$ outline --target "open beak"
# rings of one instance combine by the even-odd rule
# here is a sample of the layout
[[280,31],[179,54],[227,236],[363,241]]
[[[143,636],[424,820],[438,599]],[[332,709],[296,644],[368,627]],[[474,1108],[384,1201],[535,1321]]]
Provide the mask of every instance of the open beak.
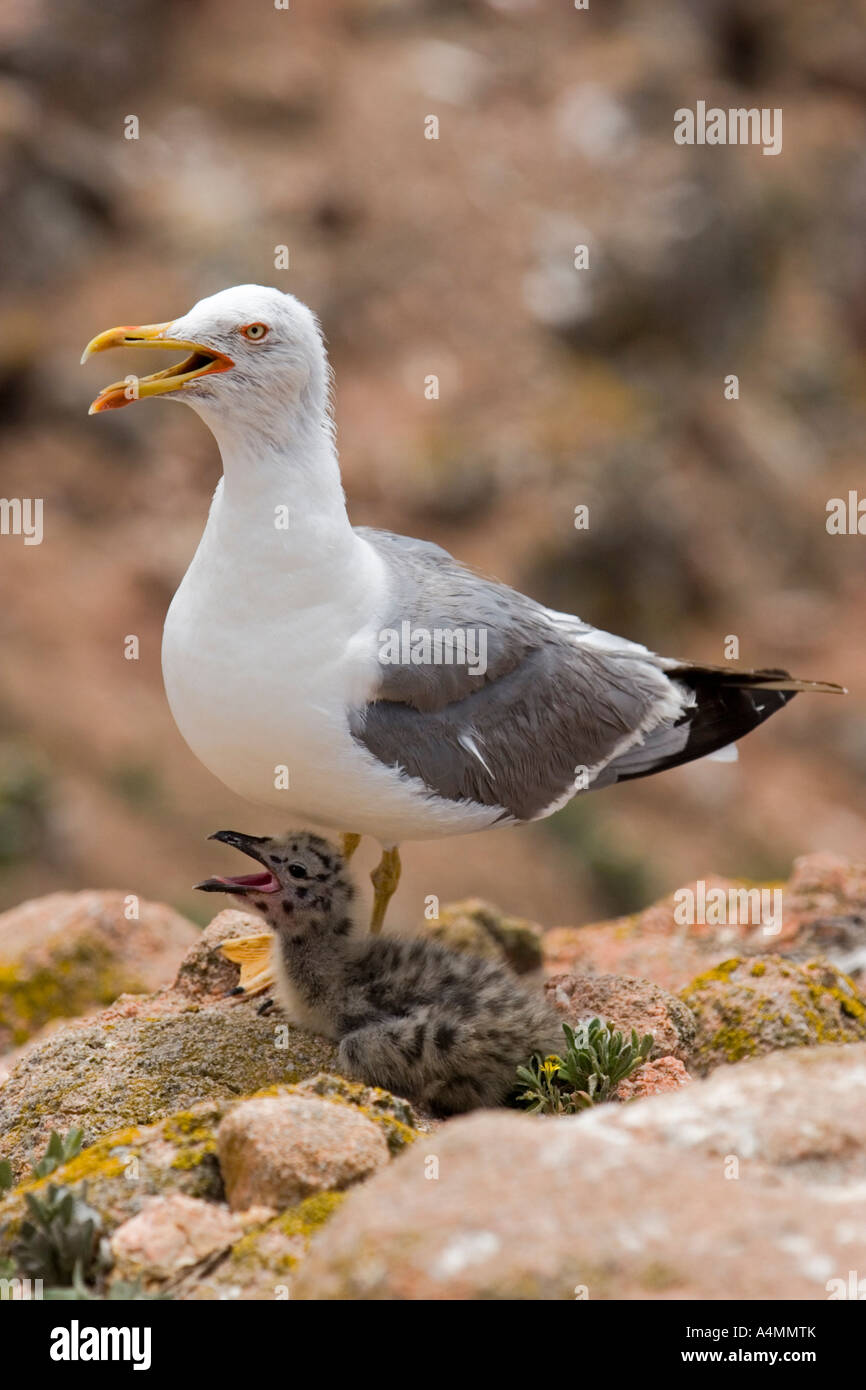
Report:
[[94,337],[87,345],[81,359],[82,364],[95,353],[118,347],[158,348],[186,352],[187,356],[174,366],[141,378],[131,377],[103,388],[90,406],[90,414],[123,407],[138,399],[183,390],[201,377],[230,370],[235,364],[227,355],[200,344],[171,337],[172,322],[140,326],[124,326],[108,330]]
[[[265,893],[279,892],[281,885],[275,875],[267,867],[260,873],[231,877],[225,876],[214,876],[194,886],[201,891],[230,893],[242,895],[250,892]],[[249,836],[237,831],[218,831],[209,838],[232,845],[260,863],[264,864],[261,847],[269,843],[268,837]]]

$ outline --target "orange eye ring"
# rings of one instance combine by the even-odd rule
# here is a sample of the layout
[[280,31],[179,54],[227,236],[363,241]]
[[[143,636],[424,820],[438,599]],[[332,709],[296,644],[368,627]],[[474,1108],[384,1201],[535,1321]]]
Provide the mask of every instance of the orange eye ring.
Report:
[[266,324],[259,322],[255,322],[241,327],[240,332],[248,341],[255,342],[260,342],[265,338],[269,330]]

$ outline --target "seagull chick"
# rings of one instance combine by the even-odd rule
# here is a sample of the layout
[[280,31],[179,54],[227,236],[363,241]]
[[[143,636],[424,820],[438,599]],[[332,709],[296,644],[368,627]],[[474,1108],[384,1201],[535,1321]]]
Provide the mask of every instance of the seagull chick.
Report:
[[318,322],[306,305],[274,288],[246,284],[217,293],[171,322],[111,329],[91,340],[83,357],[117,347],[181,351],[184,360],[153,375],[117,382],[100,392],[90,409],[99,414],[151,396],[186,402],[200,415],[217,440],[224,466],[200,544],[168,611],[163,638],[163,674],[172,715],[190,748],[224,784],[250,801],[343,833],[347,853],[364,833],[378,839],[384,853],[372,879],[376,890],[370,930],[378,933],[400,874],[399,844],[540,820],[563,808],[576,795],[718,754],[784,706],[800,690],[839,690],[836,686],[793,679],[786,671],[704,667],[660,655],[472,572],[436,544],[350,524],[341,483],[330,405],[330,370]]
[[326,840],[306,832],[292,832],[277,840],[222,830],[210,838],[235,846],[262,865],[264,872],[236,877],[212,877],[197,885],[202,891],[225,892],[244,899],[263,915],[277,938],[274,960],[277,998],[291,1022],[339,1042],[339,1067],[344,1074],[405,1096],[435,1114],[448,1114],[501,1104],[514,1084],[516,1068],[537,1052],[547,1056],[561,1044],[561,1027],[553,1010],[521,987],[506,968],[426,941],[355,934],[352,910],[355,889],[340,851]]

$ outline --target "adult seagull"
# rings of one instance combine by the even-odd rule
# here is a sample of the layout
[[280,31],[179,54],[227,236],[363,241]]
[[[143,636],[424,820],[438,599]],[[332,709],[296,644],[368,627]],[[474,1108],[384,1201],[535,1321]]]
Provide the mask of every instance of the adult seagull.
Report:
[[[384,853],[372,877],[375,892],[371,930],[378,933],[400,876],[399,842],[448,836],[548,817],[580,793],[722,752],[803,690],[839,691],[838,685],[792,679],[785,671],[712,668],[660,656],[470,571],[436,544],[349,524],[341,482],[330,403],[330,371],[318,320],[297,298],[272,288],[244,284],[203,299],[182,317],[166,323],[110,329],[89,342],[82,359],[114,347],[158,348],[187,354],[174,367],[102,389],[89,409],[98,414],[153,395],[184,401],[201,416],[217,440],[224,466],[201,542],[166,616],[162,654],[165,688],[174,718],[189,747],[218,778],[248,800],[339,830],[350,853],[363,833],[377,838]],[[242,983],[263,989],[270,981],[262,937],[244,943]],[[278,879],[266,869],[258,878],[260,891],[278,891]]]

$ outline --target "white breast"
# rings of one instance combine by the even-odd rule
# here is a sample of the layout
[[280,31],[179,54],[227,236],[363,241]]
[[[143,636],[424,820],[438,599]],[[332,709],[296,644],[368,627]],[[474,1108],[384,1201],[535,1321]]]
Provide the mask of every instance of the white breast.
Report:
[[194,753],[223,782],[248,801],[280,810],[284,826],[292,820],[373,835],[386,844],[484,828],[496,815],[488,808],[452,804],[430,794],[421,782],[384,766],[351,737],[346,708],[362,706],[375,688],[378,617],[385,609],[385,578],[378,554],[360,536],[304,571],[280,556],[279,537],[267,536],[267,548],[237,547],[220,527],[218,495],[201,545],[171,604],[164,628],[163,671],[168,700],[179,730]]

